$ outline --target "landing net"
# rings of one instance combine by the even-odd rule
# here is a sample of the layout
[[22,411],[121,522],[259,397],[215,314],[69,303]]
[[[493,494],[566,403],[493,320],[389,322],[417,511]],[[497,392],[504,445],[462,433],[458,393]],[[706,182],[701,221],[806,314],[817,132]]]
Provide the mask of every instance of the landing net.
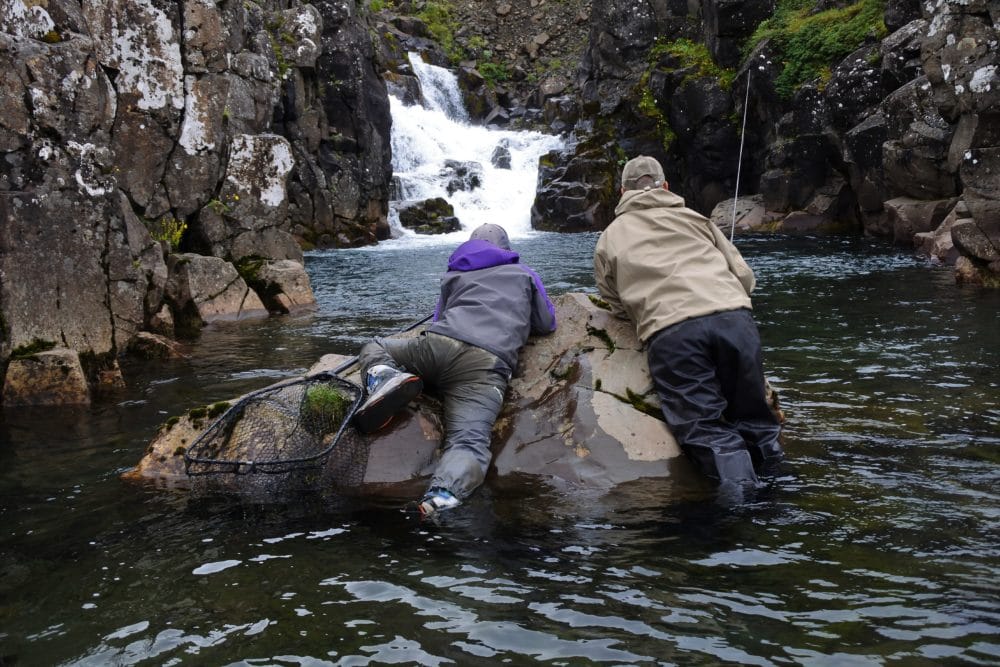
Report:
[[188,475],[269,473],[274,474],[324,466],[336,449],[363,396],[360,386],[331,373],[320,373],[262,389],[245,396],[232,406],[192,443],[185,453],[185,467]]

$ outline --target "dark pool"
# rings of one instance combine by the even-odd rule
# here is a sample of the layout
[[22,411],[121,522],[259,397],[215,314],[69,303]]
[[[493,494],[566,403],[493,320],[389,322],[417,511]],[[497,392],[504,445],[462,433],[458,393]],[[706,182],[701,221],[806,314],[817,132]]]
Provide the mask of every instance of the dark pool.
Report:
[[[450,664],[907,665],[1000,664],[1000,294],[955,285],[950,272],[882,244],[861,239],[756,238],[737,241],[760,280],[755,306],[765,348],[765,366],[787,409],[787,469],[780,482],[746,505],[725,509],[708,500],[679,499],[661,480],[642,481],[607,493],[552,489],[531,479],[486,488],[439,525],[420,524],[389,504],[336,498],[321,492],[223,497],[194,496],[126,485],[118,475],[138,461],[159,424],[176,414],[300,373],[325,352],[353,353],[365,338],[420,318],[433,308],[439,272],[452,247],[444,245],[314,253],[306,261],[321,307],[311,315],[205,330],[184,361],[125,365],[130,390],[83,411],[6,411],[0,424],[0,665],[287,665]],[[590,258],[596,235],[541,235],[514,243],[554,292],[592,289]]]

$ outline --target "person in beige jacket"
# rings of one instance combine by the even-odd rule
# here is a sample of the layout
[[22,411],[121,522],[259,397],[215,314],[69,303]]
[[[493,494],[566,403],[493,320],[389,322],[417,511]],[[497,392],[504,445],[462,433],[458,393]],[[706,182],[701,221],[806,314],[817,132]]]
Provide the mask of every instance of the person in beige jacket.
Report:
[[599,237],[593,258],[597,288],[615,315],[631,320],[647,350],[647,361],[667,424],[685,453],[705,475],[721,482],[758,483],[757,471],[771,473],[784,456],[779,442],[780,426],[766,399],[759,334],[751,313],[750,294],[755,285],[755,276],[736,248],[710,220],[686,207],[682,197],[670,192],[660,163],[652,157],[638,156],[625,164],[622,174],[622,194],[614,220]]

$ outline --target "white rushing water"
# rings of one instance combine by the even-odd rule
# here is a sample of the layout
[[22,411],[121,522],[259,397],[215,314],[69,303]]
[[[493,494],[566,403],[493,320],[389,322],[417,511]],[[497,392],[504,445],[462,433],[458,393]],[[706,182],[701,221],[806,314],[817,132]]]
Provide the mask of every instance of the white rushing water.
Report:
[[[419,235],[400,226],[394,203],[390,205],[389,221],[394,238],[378,245],[423,244],[455,244],[466,239],[469,231],[486,222],[501,224],[513,240],[531,235],[530,211],[535,195],[539,156],[564,144],[560,137],[536,132],[501,130],[471,125],[454,75],[446,69],[423,63],[417,55],[411,54],[410,59],[419,81],[426,106],[406,105],[394,96],[390,96],[393,126],[391,138],[393,171],[399,182],[401,200],[420,200],[441,196],[452,205],[464,231],[442,235]],[[459,189],[450,195],[447,190],[449,171],[445,165],[446,160],[477,163],[482,169],[482,185],[469,191]],[[498,168],[490,162],[494,152],[501,144],[510,151],[510,169]]]

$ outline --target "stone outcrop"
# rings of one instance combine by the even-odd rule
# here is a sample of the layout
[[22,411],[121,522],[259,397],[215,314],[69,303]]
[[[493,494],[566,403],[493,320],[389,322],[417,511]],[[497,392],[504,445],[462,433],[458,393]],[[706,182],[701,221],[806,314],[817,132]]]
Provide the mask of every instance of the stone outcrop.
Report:
[[[367,14],[352,2],[152,0],[10,0],[0,4],[0,346],[0,366],[38,341],[77,351],[90,382],[116,367],[115,359],[141,330],[170,334],[190,330],[193,323],[307,306],[313,301],[302,265],[304,246],[351,246],[373,243],[387,216],[390,166],[388,97],[376,61]],[[247,258],[299,264],[293,279],[287,265],[269,270],[260,295],[242,288],[213,292],[211,298],[184,294],[190,270],[201,263],[170,258],[175,252],[203,255],[228,264],[227,274]]]
[[[591,4],[590,35],[576,83],[578,105],[561,121],[575,140],[567,149],[544,157],[531,222],[537,229],[600,230],[613,219],[621,161],[638,154],[655,155],[663,164],[672,188],[705,215],[728,200],[731,216],[733,192],[763,197],[738,230],[798,233],[864,233],[922,249],[927,233],[943,238],[950,211],[961,205],[961,217],[976,227],[976,242],[934,252],[950,264],[963,258],[959,279],[999,285],[991,249],[1000,248],[1000,71],[996,3],[949,0],[889,2],[882,17],[869,14],[854,50],[790,85],[790,77],[811,66],[803,45],[790,59],[781,40],[763,38],[749,54],[737,54],[732,47],[773,14],[774,3],[709,2],[700,4],[700,17],[690,15],[691,3],[654,3],[638,8],[597,0]],[[799,18],[839,24],[871,11],[871,3],[818,3]],[[735,181],[741,122],[746,115],[739,189]],[[826,39],[818,22],[811,39]],[[559,118],[553,106],[546,117]]]
[[230,321],[268,316],[268,311],[256,293],[249,288],[234,266],[221,258],[189,254],[174,254],[169,256],[171,277],[166,287],[165,297],[173,312],[185,319],[175,322],[175,326],[185,331],[197,330],[203,325],[221,321]]
[[12,360],[9,365],[3,390],[3,404],[9,406],[89,405],[91,401],[90,386],[77,351],[65,348],[59,348],[36,353],[29,356]]
[[[536,475],[563,483],[603,488],[641,477],[663,477],[690,472],[675,441],[659,416],[657,399],[646,369],[645,356],[629,324],[613,317],[584,294],[568,294],[555,298],[559,327],[552,335],[532,338],[522,352],[518,373],[512,380],[505,403],[493,432],[494,459],[490,475],[496,481],[515,474]],[[344,492],[374,494],[415,494],[432,469],[438,453],[442,435],[439,403],[425,395],[399,416],[387,430],[366,438],[349,428],[340,445],[357,452],[359,439],[368,456],[363,480]],[[137,467],[124,475],[129,480],[188,486],[192,485],[184,470],[184,450],[210,423],[200,411],[194,417],[186,414],[162,429]],[[222,474],[206,483],[238,488],[245,480]],[[310,371],[331,370],[344,360],[328,354]]]
[[398,202],[396,206],[400,224],[404,227],[421,234],[440,234],[458,231],[462,228],[459,220],[454,214],[454,207],[446,200],[440,197],[421,200],[410,200]]

